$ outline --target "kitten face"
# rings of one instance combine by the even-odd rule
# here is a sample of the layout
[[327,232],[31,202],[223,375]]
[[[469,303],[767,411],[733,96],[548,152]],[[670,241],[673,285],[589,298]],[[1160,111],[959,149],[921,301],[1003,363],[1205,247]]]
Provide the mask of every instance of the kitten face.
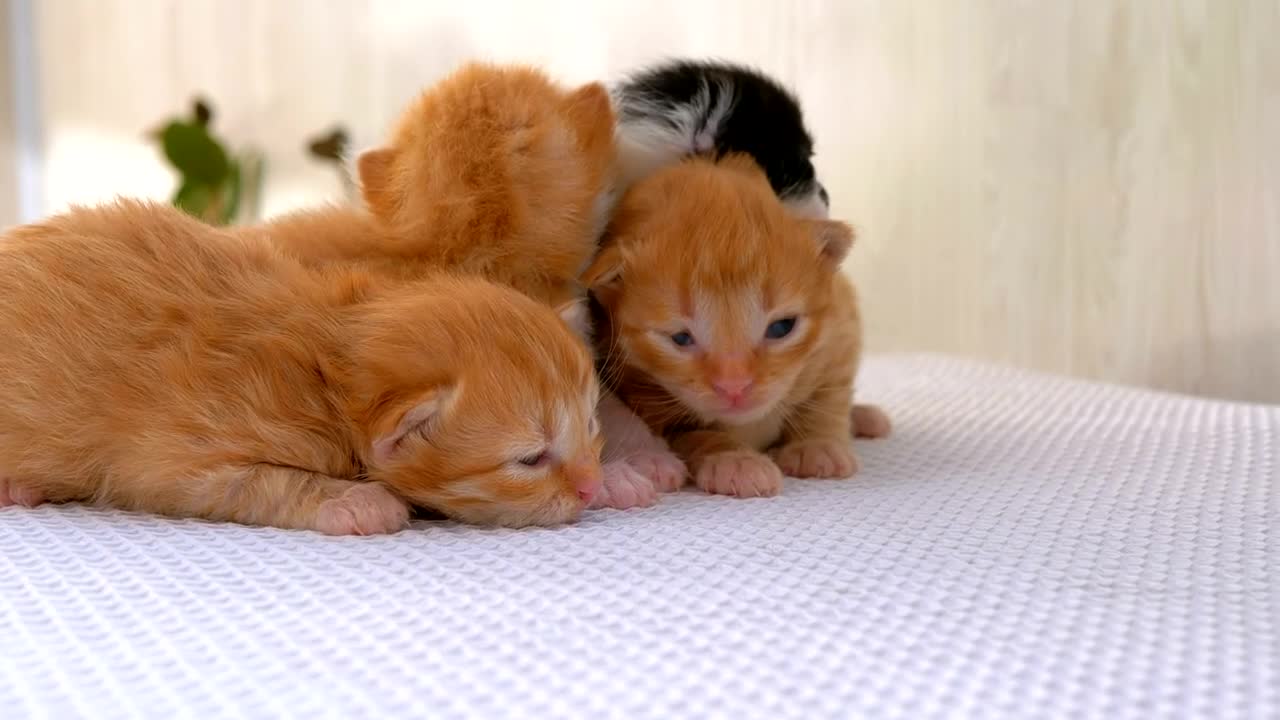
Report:
[[[435,297],[428,308],[396,307],[388,308],[388,317],[420,316],[433,327],[420,339],[370,333],[361,358],[376,377],[372,385],[390,389],[372,394],[369,472],[411,502],[466,522],[512,526],[555,524],[575,520],[599,488],[601,440],[594,412],[599,393],[592,361],[584,344],[554,311],[512,290],[479,281],[469,281],[452,303]],[[435,373],[403,372],[407,354],[431,352]],[[473,292],[480,285],[490,286],[481,293]]]
[[647,374],[703,421],[736,425],[752,422],[770,413],[785,396],[821,340],[828,319],[833,274],[852,240],[851,230],[839,222],[800,219],[785,210],[754,163],[737,156],[722,161],[692,160],[662,171],[633,187],[623,200],[604,250],[585,277],[610,315],[624,363]]
[[402,439],[396,451],[404,455],[386,472],[386,482],[416,505],[428,507],[465,522],[508,526],[551,525],[572,521],[578,517],[601,483],[600,456],[602,442],[593,411],[598,393],[594,378],[546,378],[544,383],[526,383],[509,374],[502,377],[483,371],[465,373],[459,383],[432,389],[424,400],[437,408],[428,422]]

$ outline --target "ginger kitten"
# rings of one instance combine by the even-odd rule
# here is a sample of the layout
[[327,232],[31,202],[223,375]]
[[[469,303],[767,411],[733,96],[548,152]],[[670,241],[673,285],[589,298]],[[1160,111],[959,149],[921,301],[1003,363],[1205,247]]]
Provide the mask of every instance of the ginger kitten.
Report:
[[850,227],[837,221],[802,218],[784,209],[759,167],[747,156],[731,155],[720,161],[692,159],[660,171],[633,186],[621,201],[604,248],[584,276],[600,304],[600,344],[613,350],[609,361],[615,392],[648,423],[666,437],[688,465],[698,486],[709,492],[742,496],[767,496],[779,492],[783,473],[799,477],[845,477],[858,468],[850,446],[850,401],[861,350],[861,325],[853,287],[837,268],[854,240]]
[[0,235],[0,462],[0,506],[79,500],[126,509],[339,534],[393,533],[407,523],[410,502],[464,521],[515,526],[574,520],[600,486],[599,441],[593,412],[598,392],[592,360],[575,334],[551,309],[499,284],[439,274],[411,283],[389,283],[361,270],[305,267],[256,234],[218,231],[170,207],[125,201],[97,208],[80,209]]
[[271,223],[272,228],[304,226],[309,232],[277,239],[292,252],[310,262],[331,260],[362,261],[393,274],[412,277],[444,267],[479,274],[555,306],[582,294],[577,278],[597,249],[598,238],[612,206],[613,115],[607,90],[597,82],[566,91],[533,67],[467,64],[426,90],[403,111],[386,145],[360,154],[357,170],[368,216],[363,220],[378,233],[326,230],[336,217],[345,224],[362,222],[335,208],[326,216],[308,212]]
[[[597,250],[599,237],[613,207],[614,117],[607,90],[597,82],[566,90],[535,68],[474,63],[466,65],[428,89],[403,112],[386,145],[363,153],[356,163],[368,216],[338,209],[283,218],[265,228],[278,243],[307,262],[357,262],[380,274],[409,279],[445,267],[504,283],[558,309],[586,299],[578,278]],[[606,445],[605,483],[596,505],[622,508],[653,503],[657,490],[673,489],[685,480],[685,466],[624,406],[607,393],[602,395],[600,413]],[[584,336],[590,335],[585,303],[576,325]]]

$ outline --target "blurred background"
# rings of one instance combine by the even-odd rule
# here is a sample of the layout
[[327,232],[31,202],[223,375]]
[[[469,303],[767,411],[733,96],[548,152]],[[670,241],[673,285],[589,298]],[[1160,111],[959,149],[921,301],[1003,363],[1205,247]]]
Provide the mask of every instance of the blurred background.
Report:
[[179,181],[150,133],[189,109],[194,96],[206,97],[215,112],[210,126],[233,153],[260,151],[265,167],[258,211],[263,216],[343,196],[340,174],[307,152],[308,143],[341,125],[357,148],[375,143],[408,98],[462,61],[475,58],[539,63],[566,83],[610,78],[659,58],[681,55],[751,62],[798,92],[817,140],[819,173],[832,194],[834,214],[857,225],[861,235],[847,266],[863,293],[871,352],[938,351],[1116,382],[1250,401],[1280,401],[1280,0],[1143,0],[1050,3],[1036,0],[650,0],[644,3],[565,0],[530,2],[399,0],[0,0],[0,227],[119,194],[171,198]]

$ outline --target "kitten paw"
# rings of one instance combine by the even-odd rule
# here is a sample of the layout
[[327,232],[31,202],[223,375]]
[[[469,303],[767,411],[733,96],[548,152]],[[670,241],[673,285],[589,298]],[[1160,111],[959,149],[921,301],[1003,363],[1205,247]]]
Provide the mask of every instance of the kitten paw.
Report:
[[869,438],[880,438],[887,437],[891,432],[891,422],[887,414],[879,406],[863,404],[856,404],[851,407],[850,414],[851,423],[855,436]]
[[658,493],[673,492],[679,490],[687,480],[688,472],[684,462],[677,456],[668,450],[648,450],[634,452],[628,456],[627,462],[638,472],[650,479]]
[[857,472],[859,464],[847,441],[821,439],[799,441],[785,445],[775,452],[774,458],[782,472],[790,476],[800,478],[846,478]]
[[409,508],[405,502],[393,494],[384,486],[378,483],[359,483],[350,488],[340,497],[327,500],[320,505],[316,520],[316,530],[331,535],[367,535],[396,533],[407,525],[409,518]]
[[0,508],[15,505],[30,508],[42,504],[46,498],[41,490],[8,478],[0,477]]
[[601,508],[627,509],[635,507],[648,507],[657,501],[657,492],[652,481],[638,470],[628,461],[613,461],[603,464],[603,482],[600,490],[592,500],[590,508]]
[[746,498],[755,497],[767,497],[777,495],[781,489],[783,476],[778,466],[766,456],[757,452],[747,450],[718,453],[708,456],[700,463],[695,476],[695,485],[706,492]]

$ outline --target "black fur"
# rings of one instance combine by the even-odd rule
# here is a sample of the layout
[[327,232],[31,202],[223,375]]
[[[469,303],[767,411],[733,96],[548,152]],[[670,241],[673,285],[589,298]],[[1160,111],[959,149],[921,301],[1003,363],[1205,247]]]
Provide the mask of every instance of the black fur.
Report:
[[[730,153],[750,154],[763,169],[776,193],[784,200],[798,202],[814,196],[826,208],[829,204],[826,191],[816,179],[812,158],[814,150],[812,137],[806,128],[799,103],[795,96],[777,81],[758,71],[743,66],[720,62],[676,60],[644,70],[631,76],[614,89],[621,131],[625,133],[631,124],[659,123],[676,130],[679,109],[699,106],[693,133],[702,132],[713,122],[713,148],[688,148],[719,156]],[[728,101],[727,109],[716,122],[715,109]]]

